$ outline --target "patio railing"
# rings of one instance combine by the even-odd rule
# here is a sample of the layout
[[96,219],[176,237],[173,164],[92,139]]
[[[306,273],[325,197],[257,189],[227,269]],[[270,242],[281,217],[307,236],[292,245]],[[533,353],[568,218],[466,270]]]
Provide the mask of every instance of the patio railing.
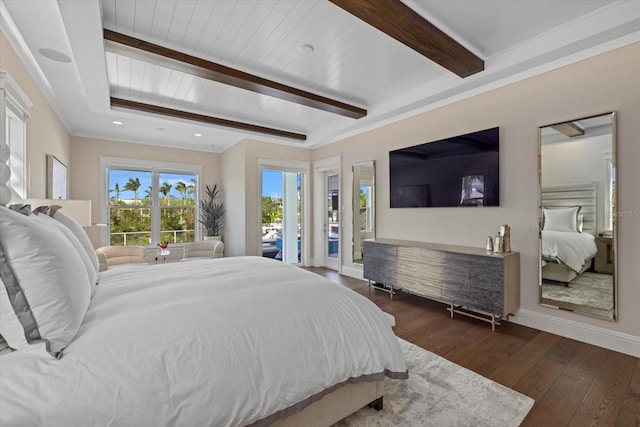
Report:
[[[114,232],[110,233],[111,241],[111,245],[116,245],[121,244],[125,246],[128,244],[145,244],[140,241],[144,239],[144,235],[148,236],[146,244],[151,244],[151,231],[140,231],[138,232]],[[161,230],[161,240],[171,243],[180,243],[192,241],[194,240],[194,236],[195,230]]]

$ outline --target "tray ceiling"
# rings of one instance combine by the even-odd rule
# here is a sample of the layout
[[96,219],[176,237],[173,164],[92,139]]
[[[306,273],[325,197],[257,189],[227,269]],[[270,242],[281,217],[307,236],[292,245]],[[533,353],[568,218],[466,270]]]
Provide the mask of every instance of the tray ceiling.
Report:
[[[22,57],[71,134],[93,137],[221,152],[244,138],[305,147],[319,146],[425,110],[639,40],[640,26],[640,1],[511,1],[501,0],[441,2],[406,0],[402,4],[436,27],[484,62],[484,70],[462,78],[327,0],[198,0],[111,0],[23,1],[3,0],[3,31]],[[145,60],[124,50],[110,49],[103,39],[104,29],[260,78],[367,111],[365,117],[353,118],[268,95],[265,90],[251,91],[205,78],[169,62]],[[189,114],[273,129],[307,136],[303,139],[228,127],[121,107],[133,103],[152,105],[158,110],[183,111]],[[72,62],[55,62],[39,52],[46,48],[66,54]],[[121,100],[120,106],[112,105],[113,97]]]

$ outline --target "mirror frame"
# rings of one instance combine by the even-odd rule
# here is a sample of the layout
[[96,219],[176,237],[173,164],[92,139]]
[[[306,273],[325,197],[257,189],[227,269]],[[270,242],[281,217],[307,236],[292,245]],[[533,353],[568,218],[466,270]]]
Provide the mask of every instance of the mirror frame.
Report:
[[561,304],[555,305],[543,301],[542,252],[542,229],[543,225],[542,186],[542,132],[544,128],[579,121],[608,116],[611,118],[611,160],[612,164],[614,185],[612,189],[611,198],[617,202],[617,188],[619,184],[617,180],[619,173],[617,169],[617,127],[616,123],[617,115],[615,111],[608,112],[550,124],[538,127],[538,239],[538,252],[539,266],[538,270],[539,304],[543,306],[573,312],[579,314],[612,321],[618,321],[617,280],[618,265],[617,248],[617,210],[612,211],[612,235],[613,271],[612,308],[609,315],[599,314],[598,312],[590,311],[591,307],[586,307],[584,311],[573,307],[561,306]]
[[355,259],[355,248],[356,236],[359,237],[360,229],[356,229],[355,213],[356,205],[356,199],[358,202],[359,207],[359,197],[361,180],[356,183],[355,176],[355,168],[359,166],[371,166],[373,170],[372,175],[371,213],[372,218],[371,221],[373,227],[371,239],[375,239],[376,231],[376,164],[375,160],[371,160],[355,163],[352,166],[352,247],[351,256],[352,264],[363,266],[362,256],[358,263]]

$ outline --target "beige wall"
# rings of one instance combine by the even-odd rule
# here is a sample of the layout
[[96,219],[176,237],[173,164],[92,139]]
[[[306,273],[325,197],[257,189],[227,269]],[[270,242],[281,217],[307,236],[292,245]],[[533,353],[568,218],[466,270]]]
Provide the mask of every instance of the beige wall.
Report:
[[[100,156],[125,158],[199,165],[203,166],[202,184],[213,184],[221,182],[220,155],[215,153],[160,147],[146,145],[95,139],[73,136],[71,140],[71,160],[74,166],[71,170],[70,178],[73,183],[71,197],[78,199],[88,199],[92,201],[92,214],[93,222],[99,222],[101,205],[100,196],[101,192],[100,173]],[[99,239],[99,230],[92,229],[88,231],[94,246],[101,246],[105,243]]]
[[[638,141],[640,132],[640,44],[636,44],[532,78],[326,146],[313,150],[313,160],[342,155],[342,196],[351,201],[350,177],[352,163],[376,159],[376,191],[377,236],[382,237],[458,244],[479,247],[484,245],[486,236],[495,234],[500,224],[512,225],[512,247],[521,253],[521,307],[530,314],[538,313],[640,337],[640,312],[637,308],[640,297],[640,264],[637,259],[640,248],[640,200],[635,189],[640,181],[640,145]],[[542,307],[538,303],[538,152],[537,127],[544,125],[607,112],[618,111],[618,210],[625,214],[618,219],[619,322],[615,323]],[[487,128],[500,126],[501,207],[477,209],[437,208],[425,209],[389,209],[388,151],[395,149]],[[348,226],[342,238],[342,248],[346,264],[350,253],[351,233]],[[352,212],[346,212],[345,221],[350,225]]]
[[225,216],[225,223],[223,235],[225,246],[225,256],[240,256],[245,254],[246,221],[245,217],[246,181],[245,172],[246,168],[245,163],[245,146],[244,142],[240,142],[225,151],[221,156],[222,164],[223,197],[226,211]]
[[49,104],[3,34],[0,32],[0,70],[7,71],[31,101],[33,105],[29,111],[30,116],[27,122],[28,196],[32,198],[46,198],[46,154],[52,154],[71,169],[70,142],[70,135]]

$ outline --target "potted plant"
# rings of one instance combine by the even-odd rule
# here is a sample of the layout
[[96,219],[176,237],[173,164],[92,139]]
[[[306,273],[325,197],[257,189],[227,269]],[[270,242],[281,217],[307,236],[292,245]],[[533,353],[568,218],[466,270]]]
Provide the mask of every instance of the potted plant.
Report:
[[223,201],[219,203],[215,201],[219,196],[219,192],[216,184],[212,187],[207,184],[205,187],[204,195],[200,201],[200,217],[199,221],[205,229],[205,240],[222,240],[221,233],[224,221],[224,216],[225,210]]

